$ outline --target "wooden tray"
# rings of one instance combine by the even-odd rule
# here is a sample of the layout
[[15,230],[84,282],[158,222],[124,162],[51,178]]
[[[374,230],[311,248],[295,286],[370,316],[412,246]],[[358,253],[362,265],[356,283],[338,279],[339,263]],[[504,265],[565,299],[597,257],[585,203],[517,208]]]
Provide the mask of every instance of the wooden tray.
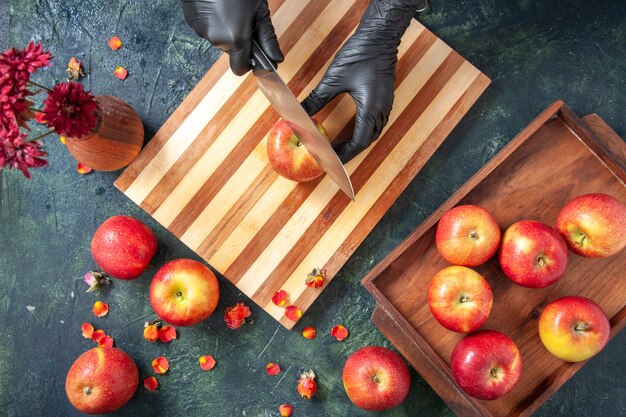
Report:
[[423,224],[367,275],[362,282],[378,302],[372,320],[459,416],[529,416],[585,363],[566,363],[551,355],[543,346],[538,335],[537,322],[543,307],[556,298],[567,295],[587,296],[599,303],[610,318],[612,328],[611,339],[626,325],[626,257],[624,252],[605,259],[585,259],[572,254],[569,268],[561,280],[546,289],[528,289],[511,283],[501,271],[495,258],[478,269],[490,282],[494,296],[493,310],[484,328],[499,330],[510,336],[520,347],[524,366],[522,377],[516,387],[505,397],[492,402],[473,399],[464,393],[454,382],[449,365],[451,352],[462,335],[446,330],[434,319],[428,307],[427,292],[431,278],[447,265],[438,252],[434,243],[437,222],[444,213],[459,204],[476,204],[491,211],[502,229],[521,219],[536,219],[554,225],[559,209],[574,196],[591,192],[606,192],[626,202],[626,144],[596,115],[586,116],[583,122],[559,100],[546,110],[460,189]]
[[[306,311],[324,289],[310,289],[304,285],[305,276],[314,268],[327,268],[329,282],[489,84],[486,77],[415,20],[400,44],[395,101],[389,124],[378,142],[347,166],[356,191],[356,203],[351,203],[328,178],[302,185],[277,177],[267,162],[266,135],[279,118],[257,87],[253,76],[237,77],[230,72],[226,55],[221,57],[116,183],[117,187],[287,328],[296,323],[284,317],[284,309],[273,305],[270,298],[279,289],[287,290],[291,302]],[[278,70],[301,100],[316,86],[336,52],[355,29],[370,0],[272,0],[270,5],[274,22],[286,59]],[[318,116],[333,137],[346,139],[351,133],[354,116],[354,105],[349,97],[341,96]]]

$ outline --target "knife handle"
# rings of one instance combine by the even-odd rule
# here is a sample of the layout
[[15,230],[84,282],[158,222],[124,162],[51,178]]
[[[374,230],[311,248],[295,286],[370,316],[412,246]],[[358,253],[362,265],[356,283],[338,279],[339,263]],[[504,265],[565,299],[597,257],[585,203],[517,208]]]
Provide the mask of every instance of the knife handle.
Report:
[[252,47],[251,62],[251,66],[254,73],[258,73],[259,71],[272,72],[276,71],[276,64],[270,59],[266,55],[255,40],[253,40]]

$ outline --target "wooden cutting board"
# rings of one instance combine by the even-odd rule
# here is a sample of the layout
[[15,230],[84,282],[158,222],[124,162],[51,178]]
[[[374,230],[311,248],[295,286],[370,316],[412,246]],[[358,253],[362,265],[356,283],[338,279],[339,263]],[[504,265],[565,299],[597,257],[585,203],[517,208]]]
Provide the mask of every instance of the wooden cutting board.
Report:
[[[267,134],[279,118],[257,87],[253,76],[236,77],[229,71],[227,57],[221,57],[117,181],[115,185],[284,326],[291,329],[295,323],[284,316],[284,309],[273,305],[271,298],[277,290],[285,289],[289,296],[289,302],[305,312],[489,84],[489,79],[415,20],[400,45],[394,108],[381,139],[346,166],[356,191],[356,202],[351,202],[328,177],[306,184],[297,184],[277,176],[268,164],[266,149]],[[274,24],[286,59],[278,71],[301,101],[317,85],[338,49],[355,29],[370,0],[274,0],[270,2]],[[341,96],[317,116],[334,138],[348,138],[353,127],[355,108],[349,96]],[[305,277],[314,267],[328,270],[325,287],[314,289],[304,286]]]

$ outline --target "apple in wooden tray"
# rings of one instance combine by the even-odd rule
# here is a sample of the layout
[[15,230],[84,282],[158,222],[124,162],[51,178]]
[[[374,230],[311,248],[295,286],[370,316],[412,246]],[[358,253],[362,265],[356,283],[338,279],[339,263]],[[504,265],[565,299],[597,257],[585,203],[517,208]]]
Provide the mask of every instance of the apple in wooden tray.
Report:
[[517,345],[507,336],[502,333],[491,330],[482,330],[466,336],[456,344],[451,356],[451,367],[454,379],[465,392],[476,398],[484,400],[495,400],[502,397],[511,391],[518,382],[522,372],[522,359]]
[[593,258],[607,257],[619,253],[626,245],[626,205],[610,195],[598,193],[593,193],[576,197],[564,206],[557,217],[556,228],[566,241],[571,250],[581,256]]
[[496,253],[500,243],[501,234],[500,229],[492,215],[484,208],[473,205],[464,205],[453,208],[442,216],[437,226],[436,233],[436,246],[444,259],[451,264],[471,267],[481,265],[488,261]]
[[197,324],[208,318],[214,312],[219,300],[219,285],[216,277],[210,269],[201,263],[190,259],[178,259],[165,264],[154,277],[150,287],[150,303],[159,317],[170,324],[181,326],[189,326]]
[[587,360],[601,351],[608,342],[610,334],[610,323],[606,315],[600,306],[590,299],[578,296],[566,296],[551,302],[542,312],[539,322],[539,335],[544,345],[552,354],[565,361],[576,362]]
[[[299,136],[288,122],[280,120],[269,133],[267,144],[267,152],[270,164],[275,171],[280,175],[290,180],[298,182],[306,182],[311,181],[321,176],[324,172],[317,162],[302,143]],[[313,119],[322,135],[330,140],[327,132],[322,124]]]
[[81,412],[91,414],[102,414],[109,413],[123,406],[133,397],[139,382],[138,368],[132,358],[119,349],[111,347],[98,347],[85,352],[73,363],[66,377],[65,390],[70,403]]
[[402,358],[392,350],[378,346],[367,346],[356,351],[349,357],[344,366],[342,377],[344,387],[349,398],[356,406],[368,411],[384,411],[395,407],[403,402],[409,391],[410,385],[410,376],[408,367]]
[[105,273],[113,277],[125,280],[136,279],[144,272],[157,250],[157,240],[151,229],[139,220],[129,216],[118,215],[110,218],[100,225],[93,236],[91,244],[91,253],[96,262]]
[[467,333],[477,330],[489,317],[493,301],[491,287],[483,276],[469,268],[461,266],[453,266],[444,269],[435,275],[429,287],[428,300],[429,306],[433,315],[441,325],[450,330],[457,332]]
[[532,220],[525,220],[513,224],[503,234],[499,258],[500,264],[505,275],[514,282],[525,287],[536,288],[544,288],[556,282],[565,273],[569,261],[566,243],[556,230],[541,222]]

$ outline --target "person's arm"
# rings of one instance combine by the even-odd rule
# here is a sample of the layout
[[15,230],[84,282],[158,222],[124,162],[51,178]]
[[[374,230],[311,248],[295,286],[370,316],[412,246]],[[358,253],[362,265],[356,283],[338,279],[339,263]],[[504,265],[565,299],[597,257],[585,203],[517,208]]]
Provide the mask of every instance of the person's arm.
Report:
[[309,115],[314,115],[341,93],[349,93],[357,105],[356,124],[352,138],[346,142],[339,145],[336,150],[341,160],[345,163],[351,160],[378,138],[388,121],[394,99],[394,88],[398,49],[402,37],[423,0],[372,0],[355,33],[346,43],[337,54],[319,85],[302,104]]
[[208,40],[213,45],[229,55],[231,69],[237,75],[243,75],[250,70],[252,40],[256,40],[269,58],[278,63],[284,60],[270,16],[267,0],[182,0],[182,3],[185,19],[198,35]]

